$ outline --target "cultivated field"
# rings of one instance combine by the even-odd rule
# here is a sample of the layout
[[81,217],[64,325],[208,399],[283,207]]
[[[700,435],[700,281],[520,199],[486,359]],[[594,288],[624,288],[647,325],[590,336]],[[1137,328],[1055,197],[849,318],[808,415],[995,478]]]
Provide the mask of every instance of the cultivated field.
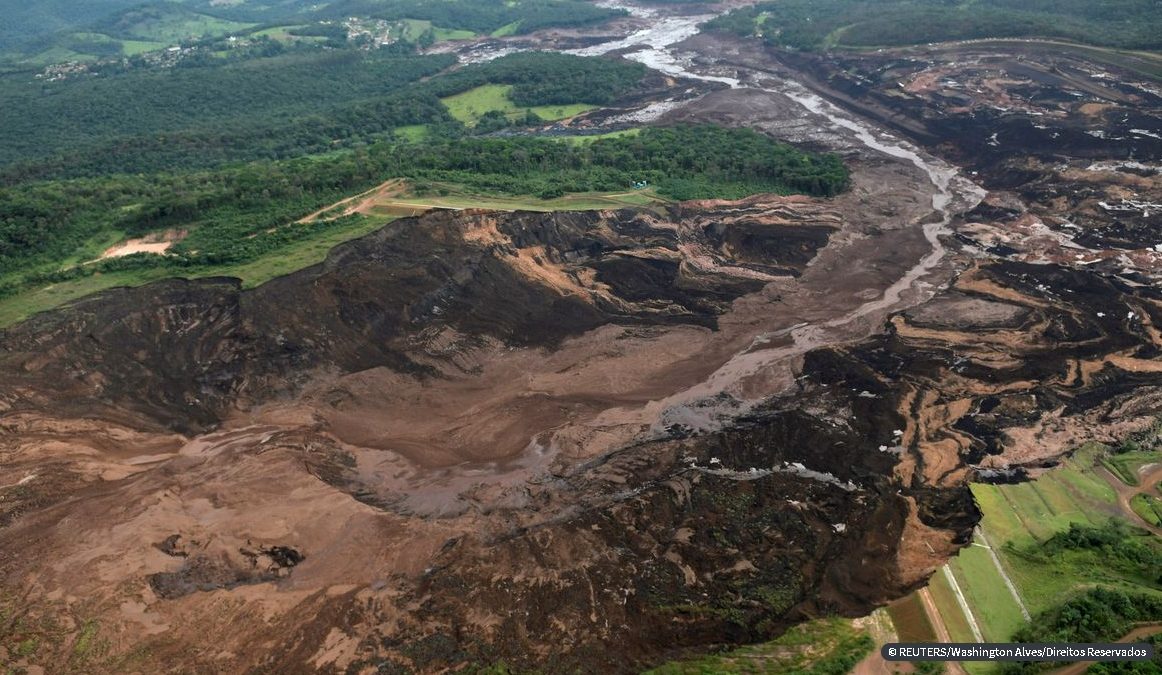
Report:
[[489,84],[479,86],[464,92],[441,99],[451,115],[464,124],[472,126],[486,113],[497,111],[502,113],[511,120],[522,118],[531,112],[541,119],[547,121],[554,121],[573,117],[596,107],[587,104],[553,105],[526,107],[518,107],[509,97],[513,85]]
[[[1112,454],[1109,448],[1096,443],[1080,447],[1058,467],[1029,482],[1013,485],[974,484],[971,489],[985,517],[972,544],[932,578],[927,588],[893,605],[890,612],[899,634],[921,639],[928,634],[939,640],[942,631],[954,642],[976,642],[973,623],[985,641],[1006,641],[1032,617],[1053,608],[1078,591],[1096,585],[1136,592],[1162,593],[1158,579],[1115,562],[1097,549],[1059,550],[1049,555],[1039,552],[1046,541],[1076,524],[1108,530],[1113,522],[1123,523],[1130,539],[1147,540],[1154,536],[1139,527],[1144,524],[1121,500],[1111,465],[1123,468],[1117,475],[1133,476],[1136,485],[1142,473],[1153,473],[1151,452]],[[1142,492],[1127,503],[1146,523],[1162,515],[1162,499]],[[996,672],[994,665],[979,663],[963,663],[964,670],[971,674]],[[924,593],[931,601],[925,613]],[[959,599],[955,589],[959,587],[964,603]],[[1148,485],[1141,490],[1158,490]]]

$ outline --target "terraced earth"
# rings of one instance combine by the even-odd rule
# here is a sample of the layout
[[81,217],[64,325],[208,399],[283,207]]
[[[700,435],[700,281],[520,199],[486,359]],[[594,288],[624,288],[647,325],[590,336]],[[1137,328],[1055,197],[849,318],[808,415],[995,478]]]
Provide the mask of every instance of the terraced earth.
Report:
[[[322,262],[248,288],[237,278],[181,279],[103,291],[0,332],[0,564],[3,656],[18,667],[81,672],[158,672],[174,665],[212,672],[443,672],[448,670],[636,672],[667,664],[661,673],[762,659],[798,667],[842,664],[867,652],[867,632],[839,621],[811,623],[832,647],[815,662],[792,649],[807,620],[863,616],[918,589],[973,540],[990,492],[972,481],[1022,481],[1088,441],[1117,442],[1152,425],[1158,413],[1162,307],[1150,204],[1159,200],[1158,96],[1149,82],[1117,65],[1033,44],[1017,58],[979,46],[838,55],[791,54],[694,32],[700,16],[636,7],[609,45],[668,74],[666,90],[542,128],[556,135],[617,132],[646,123],[704,121],[751,127],[805,147],[839,152],[852,173],[850,189],[832,199],[769,195],[584,211],[435,210],[401,217],[331,250]],[[464,58],[538,41],[501,36],[465,47]],[[971,577],[992,562],[974,545],[953,570]],[[323,210],[378,207],[395,195],[373,192]],[[988,638],[1010,629],[1011,610],[978,622]],[[922,600],[940,604],[952,588],[941,571]],[[956,637],[972,626],[949,622],[932,632]],[[554,33],[545,43],[600,41]]]

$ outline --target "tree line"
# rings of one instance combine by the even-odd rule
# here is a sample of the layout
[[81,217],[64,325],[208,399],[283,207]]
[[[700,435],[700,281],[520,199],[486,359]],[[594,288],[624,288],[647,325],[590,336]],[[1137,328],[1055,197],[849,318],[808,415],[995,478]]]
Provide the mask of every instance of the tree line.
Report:
[[436,136],[459,136],[468,131],[449,115],[438,99],[487,83],[513,84],[513,100],[523,106],[577,103],[605,104],[633,89],[646,72],[640,64],[613,59],[538,52],[522,53],[444,73],[456,61],[452,56],[336,50],[286,54],[216,67],[131,72],[76,81],[38,84],[0,76],[0,125],[7,130],[0,138],[0,185],[53,178],[213,168],[226,163],[261,159],[276,160],[358,147],[389,135],[394,128],[425,123]]
[[806,50],[838,46],[865,47],[896,46],[969,39],[1036,37],[1060,38],[1106,46],[1137,49],[1162,49],[1162,15],[1156,0],[1120,0],[1100,3],[1075,0],[1052,2],[1045,0],[981,0],[967,4],[954,0],[780,0],[743,7],[708,22],[707,29],[745,36],[760,36],[771,45]]
[[[706,126],[643,129],[639,135],[605,138],[583,145],[532,137],[481,138],[464,137],[420,144],[384,143],[352,152],[272,162],[264,161],[210,171],[113,176],[28,183],[0,189],[0,285],[13,292],[27,284],[54,281],[127,266],[164,266],[217,265],[253,259],[299,237],[308,236],[322,226],[286,226],[308,213],[392,177],[456,182],[477,192],[554,197],[570,192],[630,190],[644,180],[671,198],[737,198],[760,192],[802,192],[824,196],[834,194],[846,185],[847,173],[837,156],[804,153],[753,131]],[[61,261],[77,257],[94,237],[110,232],[139,235],[175,227],[190,230],[169,256],[145,256],[61,269]]]
[[805,153],[752,130],[702,125],[644,129],[639,135],[602,138],[588,144],[574,145],[527,137],[451,139],[409,147],[406,152],[381,149],[373,154],[384,159],[384,174],[454,182],[482,190],[514,194],[529,194],[549,198],[572,192],[625,190],[635,183],[647,182],[661,194],[675,199],[734,198],[759,192],[796,192],[829,197],[845,189],[849,174],[838,156]]

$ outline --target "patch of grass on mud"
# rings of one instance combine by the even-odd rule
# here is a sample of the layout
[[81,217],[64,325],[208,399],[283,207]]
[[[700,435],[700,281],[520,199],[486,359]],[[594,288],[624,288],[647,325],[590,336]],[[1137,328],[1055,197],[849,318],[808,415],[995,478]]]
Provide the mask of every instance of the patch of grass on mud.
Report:
[[1162,500],[1152,495],[1144,494],[1138,494],[1131,500],[1130,504],[1132,509],[1147,522],[1155,526],[1162,526]]
[[791,628],[785,634],[770,642],[742,648],[721,654],[669,663],[650,671],[646,675],[761,674],[841,675],[848,672],[874,648],[874,640],[865,630],[855,628],[851,621],[834,618],[817,620]]
[[928,617],[918,593],[913,593],[899,600],[886,607],[888,613],[900,642],[931,642],[937,639],[936,633]]
[[1139,450],[1120,453],[1112,453],[1102,459],[1102,464],[1112,473],[1128,486],[1138,487],[1140,483],[1138,476],[1139,469],[1147,465],[1162,462],[1162,452],[1154,451],[1143,451]]
[[[975,640],[968,620],[958,604],[954,593],[944,573],[936,573],[929,584],[929,590],[936,606],[941,609],[943,621],[950,637],[955,641],[964,642],[971,642]],[[949,611],[943,610],[949,607]]]

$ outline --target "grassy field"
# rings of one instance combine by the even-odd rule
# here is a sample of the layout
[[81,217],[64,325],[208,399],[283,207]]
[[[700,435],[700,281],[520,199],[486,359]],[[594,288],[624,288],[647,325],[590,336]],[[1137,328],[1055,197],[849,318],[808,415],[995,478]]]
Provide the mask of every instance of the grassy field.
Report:
[[372,217],[363,218],[348,226],[324,231],[317,236],[306,239],[284,247],[273,254],[254,261],[232,266],[216,267],[210,272],[198,276],[233,276],[242,279],[244,288],[251,288],[274,278],[288,274],[323,261],[330,250],[337,245],[372,232],[395,218],[389,217]]
[[[1114,564],[1104,551],[1092,549],[1063,549],[1048,555],[1041,553],[1044,542],[1075,524],[1103,528],[1113,519],[1130,522],[1118,508],[1116,491],[1094,469],[1109,462],[1110,450],[1097,443],[1083,445],[1057,467],[1032,481],[1015,485],[974,484],[970,487],[983,513],[981,528],[1017,590],[1019,596],[1033,617],[1060,604],[1062,600],[1086,588],[1099,585],[1135,592],[1162,593],[1162,585],[1153,575]],[[979,536],[950,563],[950,567],[986,640],[1007,641],[1025,622],[1019,607]],[[952,640],[972,643],[973,637],[964,614],[942,572],[932,577],[928,589]],[[892,611],[900,634],[912,633],[919,624],[913,612]],[[983,663],[964,663],[966,670],[972,675],[995,673],[995,666]],[[1133,505],[1138,512],[1157,509],[1156,516],[1162,517],[1162,499]],[[1125,465],[1134,468],[1150,461],[1146,456],[1129,457],[1124,453]],[[1130,537],[1146,541],[1152,535],[1130,528]]]
[[43,66],[60,63],[69,62],[88,62],[97,60],[97,56],[76,52],[61,46],[54,46],[54,47],[38,53],[22,61],[22,63]]
[[491,37],[504,37],[514,35],[519,27],[521,22],[518,20],[502,26],[491,33]]
[[511,85],[490,84],[480,86],[453,96],[441,99],[445,106],[453,117],[464,124],[473,125],[486,113],[492,111],[500,111],[510,118],[515,117],[522,112],[509,98],[508,94],[513,89]]
[[410,125],[394,129],[395,136],[408,142],[421,142],[427,138],[429,133],[429,129],[427,125]]
[[370,213],[387,215],[399,213],[399,209],[418,209],[425,210],[433,208],[462,209],[486,209],[508,211],[524,210],[545,212],[571,210],[596,210],[645,207],[661,205],[670,202],[648,189],[615,193],[573,193],[557,198],[545,200],[532,196],[514,196],[482,195],[464,191],[454,185],[443,183],[431,183],[422,190],[410,189],[397,194],[385,195],[376,204]]
[[974,642],[974,637],[968,619],[960,609],[953,591],[946,577],[942,572],[933,576],[928,587],[934,602],[938,608],[951,608],[946,612],[942,611],[941,616],[947,630],[952,639],[959,642]]
[[489,84],[480,86],[455,95],[441,99],[445,106],[453,117],[466,125],[473,126],[484,114],[494,111],[502,112],[510,119],[517,119],[523,117],[530,111],[545,121],[553,121],[578,115],[596,107],[585,104],[560,105],[552,106],[538,106],[530,108],[522,108],[513,103],[509,97],[512,85]]
[[477,34],[469,30],[443,28],[438,26],[434,26],[429,20],[404,19],[399,24],[402,32],[401,37],[410,42],[416,42],[427,30],[431,29],[436,42],[469,39],[474,38]]
[[68,38],[78,40],[81,44],[88,43],[99,45],[116,45],[121,53],[126,56],[134,55],[166,48],[170,44],[154,41],[119,39],[102,33],[80,32],[70,34]]
[[122,53],[126,56],[132,56],[162,49],[168,46],[164,43],[151,41],[135,40],[121,40]]
[[598,134],[584,135],[573,135],[554,137],[565,142],[575,145],[584,145],[600,139],[638,136],[641,131],[640,127]]
[[1152,495],[1144,494],[1138,494],[1132,498],[1130,504],[1132,509],[1147,522],[1157,526],[1162,526],[1162,500]]
[[1162,462],[1162,451],[1136,450],[1127,452],[1113,453],[1102,459],[1102,464],[1112,473],[1129,486],[1137,487],[1139,485],[1138,472],[1140,468],[1148,464]]
[[588,104],[578,103],[580,104],[536,106],[529,108],[532,112],[542,119],[548,121],[553,121],[570,118],[596,108],[597,107]]
[[997,642],[1003,642],[1025,623],[1018,604],[1000,578],[992,558],[978,539],[973,545],[961,551],[960,555],[950,563],[952,571],[964,594],[986,640]]
[[[255,260],[240,264],[182,270],[180,274],[171,269],[147,269],[104,273],[34,289],[0,300],[0,328],[11,325],[36,313],[50,309],[95,292],[119,286],[136,286],[169,277],[235,276],[242,279],[246,288],[323,261],[329,249],[338,244],[365,234],[396,218],[417,215],[433,208],[550,211],[573,210],[596,210],[660,206],[669,202],[649,190],[629,191],[622,193],[578,193],[544,201],[533,196],[515,197],[473,194],[451,184],[433,183],[421,194],[409,189],[382,193],[363,213],[364,217],[351,224],[322,230],[316,235],[289,244]],[[103,251],[124,239],[122,233],[108,232],[87,243],[82,252],[66,265],[78,265],[98,257]],[[343,214],[343,208],[337,208],[322,217],[329,218]]]
[[304,42],[324,42],[326,38],[319,36],[303,36],[293,35],[290,31],[306,27],[306,25],[287,25],[270,27],[249,33],[250,37],[268,37],[274,40],[285,43]]
[[[983,526],[1028,608],[1035,615],[1058,604],[1060,600],[1084,586],[1098,583],[1130,590],[1141,590],[1142,579],[1130,578],[1108,565],[1106,560],[1090,551],[1062,551],[1049,562],[1022,553],[1031,547],[1068,528],[1071,523],[1101,527],[1112,518],[1124,519],[1118,510],[1115,493],[1093,469],[1106,450],[1100,445],[1092,444],[1079,449],[1059,467],[1030,483],[1001,486],[977,484],[972,488],[984,514]],[[993,584],[1003,583],[994,573]]]
[[774,641],[760,645],[746,647],[719,655],[705,656],[687,661],[673,662],[650,671],[646,675],[686,675],[773,674],[796,673],[801,675],[839,673],[848,672],[874,648],[875,641],[867,631],[857,627],[849,620],[831,618],[817,620],[794,627]]

